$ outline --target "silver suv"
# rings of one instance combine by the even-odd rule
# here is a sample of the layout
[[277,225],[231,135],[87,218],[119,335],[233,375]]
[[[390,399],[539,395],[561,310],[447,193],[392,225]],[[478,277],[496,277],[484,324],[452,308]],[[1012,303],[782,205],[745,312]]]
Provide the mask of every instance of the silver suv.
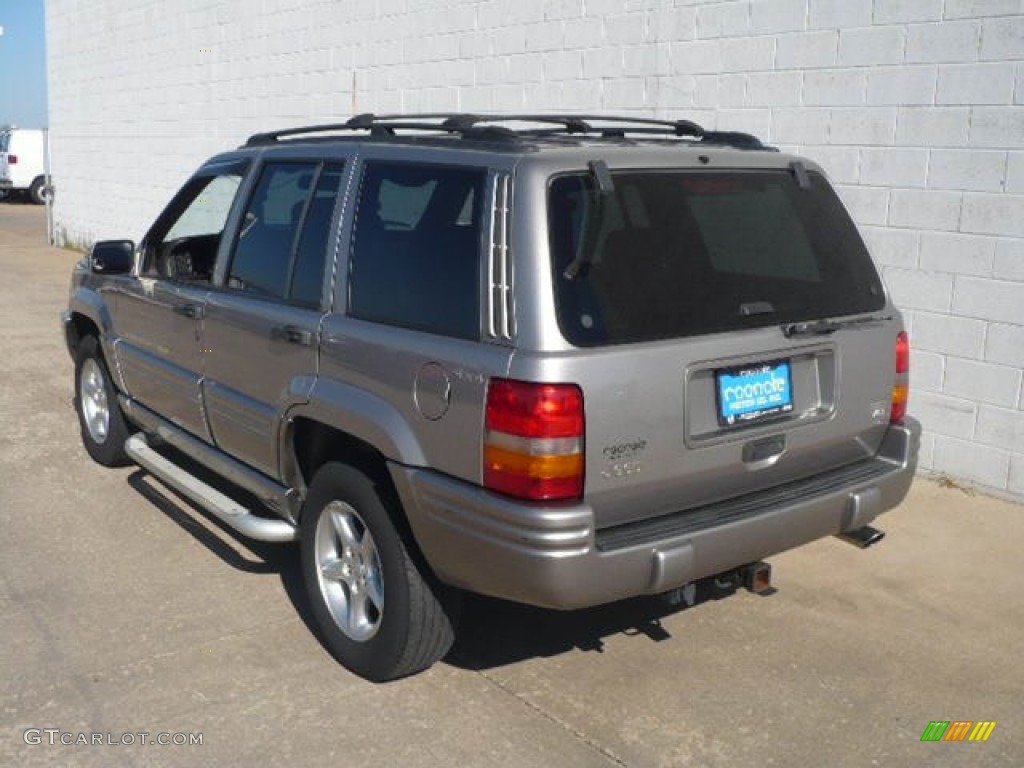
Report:
[[[833,534],[865,547],[882,536],[867,524],[905,498],[914,471],[920,426],[907,416],[908,338],[858,232],[818,165],[778,152],[749,135],[706,131],[691,122],[579,116],[481,116],[477,115],[357,116],[345,123],[255,135],[240,149],[213,157],[190,178],[140,242],[101,241],[75,270],[64,330],[76,367],[76,399],[85,448],[102,465],[137,463],[243,535],[266,541],[298,541],[309,599],[326,645],[345,666],[368,679],[386,680],[423,670],[445,654],[453,641],[459,594],[466,590],[550,608],[573,609],[648,594],[691,595],[688,585],[712,576],[767,586],[763,557]],[[188,469],[197,462],[225,480],[214,487]]]

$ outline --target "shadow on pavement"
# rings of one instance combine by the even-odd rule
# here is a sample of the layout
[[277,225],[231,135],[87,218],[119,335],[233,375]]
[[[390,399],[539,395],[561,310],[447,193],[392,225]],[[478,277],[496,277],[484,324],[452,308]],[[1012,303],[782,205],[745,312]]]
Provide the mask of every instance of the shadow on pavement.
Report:
[[[659,642],[672,637],[660,620],[688,607],[684,602],[663,597],[643,597],[582,610],[562,611],[544,609],[471,594],[464,595],[457,640],[443,662],[466,671],[492,669],[534,657],[551,657],[573,650],[603,652],[606,637],[621,635]],[[138,469],[128,476],[128,485],[230,567],[249,573],[279,573],[285,592],[303,622],[326,650],[311,611],[303,584],[298,547],[257,541],[241,536],[193,502],[167,488],[173,499],[164,494],[165,486],[143,469]],[[257,500],[172,448],[164,445],[161,450],[191,473],[246,505],[258,510]],[[718,586],[712,579],[697,583],[690,608],[734,594],[734,586]],[[254,556],[245,557],[244,549]]]
[[[278,573],[285,592],[300,618],[311,632],[320,640],[304,589],[297,546],[264,542],[248,538],[230,528],[200,506],[167,486],[144,469],[138,468],[128,478],[129,485],[155,507],[226,564],[242,572],[262,574]],[[249,509],[261,509],[261,503],[252,495],[225,480],[174,448],[164,445],[159,450],[197,478],[225,493]],[[245,550],[254,557],[245,557]],[[199,519],[207,521],[209,525],[202,524]]]
[[671,600],[666,596],[642,597],[587,609],[572,611],[549,610],[475,595],[467,595],[457,640],[444,662],[460,668],[478,670],[494,668],[537,657],[551,657],[573,650],[603,652],[606,637],[621,635],[656,642],[667,640],[673,636],[661,624],[663,618],[733,594],[737,590],[732,586],[718,586],[711,579],[698,582],[692,605]]
[[[28,199],[27,195],[19,192],[17,193],[8,192],[4,194],[0,192],[0,205],[4,204],[8,204],[35,208],[37,206]],[[41,209],[44,207],[40,206],[39,207]]]
[[[238,570],[251,573],[270,573],[279,572],[289,556],[293,554],[288,547],[252,540],[242,537],[194,503],[170,489],[166,489],[175,495],[176,501],[172,501],[154,487],[159,481],[140,468],[128,477],[128,484],[149,502],[197,540],[201,544],[227,564]],[[197,521],[196,515],[200,515],[229,536],[239,540],[258,559],[250,559],[216,533]]]

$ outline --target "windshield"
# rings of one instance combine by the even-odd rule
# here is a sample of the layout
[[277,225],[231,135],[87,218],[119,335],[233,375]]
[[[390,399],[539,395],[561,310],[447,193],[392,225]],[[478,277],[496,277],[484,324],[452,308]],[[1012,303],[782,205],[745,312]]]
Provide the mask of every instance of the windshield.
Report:
[[549,195],[549,227],[559,323],[567,340],[578,346],[647,341],[876,311],[885,306],[883,287],[857,230],[828,182],[819,173],[809,173],[809,188],[801,188],[789,171],[725,172],[643,171],[612,173],[613,188],[601,193],[591,174],[566,174],[552,179]]

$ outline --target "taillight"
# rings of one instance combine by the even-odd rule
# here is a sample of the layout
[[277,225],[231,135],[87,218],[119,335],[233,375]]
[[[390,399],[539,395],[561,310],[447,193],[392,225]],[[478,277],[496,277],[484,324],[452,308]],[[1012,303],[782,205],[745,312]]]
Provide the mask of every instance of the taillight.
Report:
[[16,164],[18,161],[17,155],[9,154],[7,156],[7,163],[10,165]]
[[890,422],[894,424],[902,424],[903,420],[906,415],[909,393],[910,346],[908,334],[902,330],[897,336],[896,345],[896,364],[895,368],[896,376],[892,393],[890,417]]
[[577,385],[536,383],[494,378],[489,382],[486,411],[483,464],[484,487],[515,497],[532,500],[555,500],[581,498],[583,491],[584,467],[584,412],[582,391]]

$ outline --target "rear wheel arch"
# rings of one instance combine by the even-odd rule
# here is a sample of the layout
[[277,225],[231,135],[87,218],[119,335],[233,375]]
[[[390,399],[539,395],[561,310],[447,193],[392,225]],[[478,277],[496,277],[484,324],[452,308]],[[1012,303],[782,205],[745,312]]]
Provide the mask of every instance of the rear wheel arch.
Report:
[[309,487],[318,469],[328,462],[337,462],[357,469],[378,483],[385,484],[394,490],[386,464],[386,458],[381,452],[367,442],[343,430],[312,418],[300,416],[289,420],[287,443],[288,448],[285,472],[292,484],[301,484],[303,490]]
[[[293,487],[298,487],[304,498],[319,469],[330,463],[338,463],[355,469],[370,479],[392,517],[393,524],[406,543],[409,553],[422,572],[433,574],[433,569],[424,555],[415,536],[402,500],[388,468],[388,458],[371,444],[341,429],[308,417],[296,417],[289,420],[285,466],[286,480]],[[300,524],[305,507],[297,514]]]

